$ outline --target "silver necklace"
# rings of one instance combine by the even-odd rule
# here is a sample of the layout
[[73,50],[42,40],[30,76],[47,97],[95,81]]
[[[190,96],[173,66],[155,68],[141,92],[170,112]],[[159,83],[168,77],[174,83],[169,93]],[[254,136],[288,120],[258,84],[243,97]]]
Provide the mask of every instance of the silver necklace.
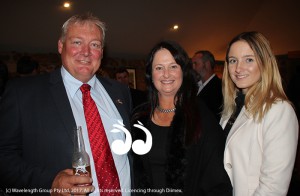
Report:
[[169,109],[165,109],[161,108],[158,104],[157,108],[159,112],[164,113],[168,113],[175,112],[176,108]]

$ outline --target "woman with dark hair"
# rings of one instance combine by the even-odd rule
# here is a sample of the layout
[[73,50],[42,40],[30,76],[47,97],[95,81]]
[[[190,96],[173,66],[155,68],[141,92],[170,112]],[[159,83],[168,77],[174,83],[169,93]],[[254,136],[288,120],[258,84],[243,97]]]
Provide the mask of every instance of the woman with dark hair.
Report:
[[[223,195],[231,195],[232,186],[222,164],[224,148],[225,138],[219,125],[211,113],[201,101],[197,100],[196,94],[198,89],[195,80],[191,62],[185,51],[176,43],[168,41],[164,41],[157,44],[151,51],[146,63],[146,77],[149,93],[149,102],[135,109],[132,118],[132,124],[142,123],[152,134],[153,144],[151,149],[147,154],[141,155],[134,154],[133,160],[134,176],[134,185],[135,189],[139,189],[146,190],[147,194],[153,194],[157,193],[165,195],[179,194],[184,195],[214,195],[218,196]],[[133,140],[142,139],[146,140],[145,135],[140,129],[132,126],[132,130]]]

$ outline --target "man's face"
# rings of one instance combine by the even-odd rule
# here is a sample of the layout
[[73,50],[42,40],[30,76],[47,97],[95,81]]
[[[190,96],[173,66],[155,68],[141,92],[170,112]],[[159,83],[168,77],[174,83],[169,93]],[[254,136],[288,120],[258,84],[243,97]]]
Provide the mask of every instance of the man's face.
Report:
[[201,77],[202,79],[205,76],[206,72],[205,63],[204,63],[202,58],[203,56],[200,52],[199,54],[195,54],[192,58],[193,68]]
[[126,85],[129,85],[129,80],[128,73],[124,72],[122,73],[116,73],[116,80]]
[[59,40],[58,45],[58,50],[61,55],[63,67],[74,77],[84,83],[88,82],[94,75],[100,66],[103,54],[102,41],[102,32],[95,24],[87,22],[83,24],[77,23],[70,25],[64,41]]

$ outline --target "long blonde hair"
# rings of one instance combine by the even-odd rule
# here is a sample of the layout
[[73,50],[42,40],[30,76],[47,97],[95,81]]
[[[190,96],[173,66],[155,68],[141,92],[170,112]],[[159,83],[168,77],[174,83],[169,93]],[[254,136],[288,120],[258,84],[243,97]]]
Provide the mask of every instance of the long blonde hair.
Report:
[[231,79],[229,74],[228,67],[228,54],[233,43],[240,41],[244,41],[249,44],[250,47],[253,51],[259,67],[261,74],[261,79],[257,83],[250,87],[245,96],[245,105],[247,113],[248,114],[259,121],[261,121],[264,116],[269,110],[274,102],[281,100],[288,100],[282,86],[282,81],[275,56],[272,52],[269,42],[261,33],[257,32],[243,32],[232,39],[228,46],[226,54],[226,59],[224,67],[222,82],[223,91],[224,103],[222,114],[224,117],[228,117],[234,112],[236,108],[235,101],[236,93],[238,89]]

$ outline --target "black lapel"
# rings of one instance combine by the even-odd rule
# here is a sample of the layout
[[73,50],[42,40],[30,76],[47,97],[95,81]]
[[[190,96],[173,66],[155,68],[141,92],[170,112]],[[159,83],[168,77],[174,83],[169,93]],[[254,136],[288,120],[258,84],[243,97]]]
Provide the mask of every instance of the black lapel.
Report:
[[66,91],[65,86],[64,86],[61,74],[60,69],[56,69],[50,76],[50,91],[54,101],[57,108],[58,114],[56,115],[60,115],[65,127],[65,129],[70,137],[71,141],[73,142],[73,132],[76,127],[76,123],[73,114],[69,101]]

